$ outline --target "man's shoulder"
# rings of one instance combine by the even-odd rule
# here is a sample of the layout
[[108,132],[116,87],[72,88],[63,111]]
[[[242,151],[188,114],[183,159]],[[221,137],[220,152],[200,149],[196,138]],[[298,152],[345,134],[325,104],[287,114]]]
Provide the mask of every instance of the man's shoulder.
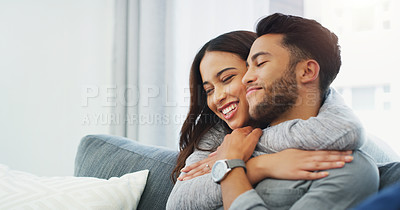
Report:
[[[376,185],[376,189],[379,184],[379,172],[376,163],[371,156],[360,150],[355,150],[353,153],[353,158],[352,162],[346,164],[341,168],[326,170],[329,172],[329,176],[325,178],[313,181],[316,183],[322,183],[330,181],[339,183],[345,185],[349,183],[354,187],[356,187],[355,184],[360,183],[358,184],[369,183],[371,186]],[[348,183],[340,183],[344,181]]]
[[315,180],[310,187],[310,191],[314,191],[317,193],[326,193],[326,196],[331,196],[334,201],[342,199],[349,199],[350,196],[353,204],[358,203],[379,189],[379,173],[378,168],[374,160],[368,155],[362,151],[356,149],[353,153],[353,161],[349,163],[346,163],[344,167],[336,169],[326,170],[329,172],[329,176],[318,180]]
[[379,176],[378,168],[373,158],[362,150],[356,150],[352,153],[353,158],[352,162],[348,163],[347,162],[343,168],[341,168],[328,170],[332,176],[341,176],[346,175],[348,174],[353,176],[351,177],[354,177],[358,174],[362,174],[367,173],[373,175]]
[[295,207],[292,209],[303,209],[312,205],[325,209],[328,207],[334,209],[345,209],[363,200],[369,195],[377,191],[379,182],[379,176],[376,164],[371,157],[361,151],[357,150],[353,154],[354,159],[351,163],[347,163],[343,168],[329,170],[329,176],[321,179],[311,181],[303,180],[288,180],[266,179],[260,182],[255,188],[257,192],[262,198],[267,206],[271,208],[278,206]]
[[312,181],[307,193],[302,198],[299,202],[296,203],[293,209],[303,209],[312,204],[318,209],[320,208],[329,209],[347,209],[362,201],[372,194],[378,191],[379,183],[379,173],[376,165],[372,158],[363,152],[358,150],[353,153],[354,160],[350,163],[345,164],[343,168],[329,170],[329,176],[321,179]]

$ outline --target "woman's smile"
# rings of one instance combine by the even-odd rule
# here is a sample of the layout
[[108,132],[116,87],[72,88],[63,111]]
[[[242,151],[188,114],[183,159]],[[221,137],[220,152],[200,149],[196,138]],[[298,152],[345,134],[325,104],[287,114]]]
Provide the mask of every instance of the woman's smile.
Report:
[[218,110],[222,113],[224,118],[227,120],[231,119],[235,114],[238,109],[238,104],[240,104],[236,101],[237,102],[232,102],[225,105],[219,109]]

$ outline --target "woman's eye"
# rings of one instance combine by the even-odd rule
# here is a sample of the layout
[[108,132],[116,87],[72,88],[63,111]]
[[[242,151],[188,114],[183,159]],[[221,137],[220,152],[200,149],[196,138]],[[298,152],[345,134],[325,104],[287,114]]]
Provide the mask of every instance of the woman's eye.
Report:
[[204,91],[207,93],[205,94],[210,95],[213,90],[214,89],[208,89]]
[[228,81],[236,75],[231,75],[229,76],[228,76],[222,79],[222,82],[227,82]]

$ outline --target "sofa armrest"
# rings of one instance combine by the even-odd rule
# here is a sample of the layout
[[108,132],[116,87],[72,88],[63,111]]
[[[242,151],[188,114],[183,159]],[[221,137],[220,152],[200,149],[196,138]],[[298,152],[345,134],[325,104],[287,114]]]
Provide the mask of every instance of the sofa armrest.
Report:
[[382,164],[396,161],[400,161],[400,157],[385,141],[370,133],[367,133],[367,139],[365,143],[361,148],[361,150],[362,150],[371,156],[378,164]]
[[173,183],[170,177],[171,172],[175,166],[178,152],[161,147],[147,146],[126,138],[108,135],[88,135],[83,138],[79,146],[75,161],[75,170],[74,175],[79,176],[94,177],[107,179],[111,177],[119,177],[125,174],[142,170],[149,169],[149,173],[147,183],[139,203],[138,209],[164,209],[169,195],[173,187]]

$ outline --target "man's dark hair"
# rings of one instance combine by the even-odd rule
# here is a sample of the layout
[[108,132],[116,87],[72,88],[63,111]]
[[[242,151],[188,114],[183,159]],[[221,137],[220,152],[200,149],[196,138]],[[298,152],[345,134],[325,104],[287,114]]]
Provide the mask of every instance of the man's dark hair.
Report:
[[256,32],[259,37],[266,34],[283,34],[283,41],[282,45],[288,49],[291,53],[290,60],[290,65],[292,66],[305,59],[313,59],[317,61],[320,66],[319,79],[320,79],[319,86],[322,98],[324,96],[330,85],[335,78],[339,71],[341,64],[340,46],[338,44],[338,38],[336,35],[316,21],[300,17],[275,13],[260,20],[257,25]]

